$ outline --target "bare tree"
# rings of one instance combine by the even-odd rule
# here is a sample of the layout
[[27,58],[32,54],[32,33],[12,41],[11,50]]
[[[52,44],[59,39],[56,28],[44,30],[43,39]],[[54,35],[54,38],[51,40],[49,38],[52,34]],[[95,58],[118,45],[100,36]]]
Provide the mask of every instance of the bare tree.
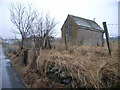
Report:
[[50,18],[50,17],[47,13],[44,18],[43,14],[42,14],[40,15],[39,16],[36,21],[36,23],[35,23],[33,28],[35,28],[31,31],[33,31],[32,33],[33,35],[33,32],[35,32],[33,36],[33,37],[37,37],[35,38],[34,39],[35,43],[37,40],[37,43],[36,43],[39,48],[41,47],[44,48],[51,48],[50,40],[52,36],[55,32],[55,29],[54,29],[57,24],[57,23],[54,18]]
[[35,20],[37,16],[37,12],[34,10],[32,10],[32,8],[29,4],[26,8],[22,3],[12,3],[10,4],[10,8],[11,20],[14,25],[15,25],[18,30],[18,32],[21,36],[22,37],[21,44],[21,48],[23,48],[24,44],[24,40],[29,36],[31,31],[30,31]]
[[54,32],[54,29],[57,24],[58,23],[56,23],[54,18],[51,19],[48,14],[47,16],[46,14],[45,21],[45,31],[44,36],[43,47],[47,48],[45,47],[51,48],[50,41],[51,36]]

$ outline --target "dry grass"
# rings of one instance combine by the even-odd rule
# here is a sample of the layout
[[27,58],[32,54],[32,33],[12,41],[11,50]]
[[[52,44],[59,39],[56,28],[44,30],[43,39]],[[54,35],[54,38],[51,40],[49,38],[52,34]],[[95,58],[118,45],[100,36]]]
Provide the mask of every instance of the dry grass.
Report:
[[[56,87],[56,84],[47,78],[47,68],[50,63],[53,63],[55,68],[55,66],[56,66],[60,68],[66,68],[72,78],[72,80],[71,84],[73,88],[83,88],[81,87],[90,88],[88,87],[97,88],[116,87],[117,87],[120,85],[118,73],[118,48],[117,44],[114,44],[112,47],[112,55],[110,56],[107,49],[106,44],[104,47],[100,47],[76,46],[69,47],[68,51],[66,51],[64,45],[60,44],[56,44],[56,46],[54,42],[54,48],[51,50],[45,50],[45,49],[40,51],[39,56],[37,56],[34,49],[31,49],[28,56],[29,64],[28,66],[23,68],[25,80],[25,82],[30,85],[27,87]],[[58,84],[57,83],[57,87],[64,87],[64,85]],[[45,83],[46,84],[41,83],[41,81]],[[13,60],[15,57],[16,56],[13,56]]]
[[42,67],[38,67],[43,69],[45,70],[42,70],[44,73],[45,76],[47,65],[48,65],[50,61],[54,63],[55,63],[56,66],[63,67],[67,69],[69,71],[73,81],[72,82],[72,87],[76,88],[77,87],[84,87],[88,88],[89,87],[98,88],[113,87],[117,87],[119,80],[118,75],[118,49],[117,45],[114,45],[112,48],[112,55],[110,56],[109,54],[106,46],[104,47],[94,47],[80,46],[76,47],[76,46],[69,47],[69,49],[70,50],[66,51],[63,45],[58,45],[58,47],[54,48],[55,49],[49,51],[45,51],[43,50],[41,55],[39,59],[39,65]]

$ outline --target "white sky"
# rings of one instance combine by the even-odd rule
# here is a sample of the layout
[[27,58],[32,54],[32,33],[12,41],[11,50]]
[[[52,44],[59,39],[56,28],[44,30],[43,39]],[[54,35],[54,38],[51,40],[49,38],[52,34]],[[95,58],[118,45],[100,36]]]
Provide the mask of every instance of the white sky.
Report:
[[[10,32],[12,27],[13,27],[10,20],[10,14],[8,9],[9,5],[8,7],[9,2],[15,2],[15,1],[19,2],[28,3],[26,2],[32,3],[33,7],[38,10],[40,11],[43,10],[45,12],[50,13],[51,17],[53,17],[59,22],[56,28],[56,29],[58,33],[57,37],[59,37],[61,36],[61,32],[60,30],[68,14],[70,14],[93,20],[94,17],[95,19],[95,20],[103,29],[102,22],[106,21],[107,23],[108,24],[118,24],[118,1],[120,0],[0,0],[0,36],[4,37],[5,38],[14,38],[15,35],[14,34]],[[108,25],[108,27],[110,36],[114,36],[114,37],[118,35],[118,25]]]

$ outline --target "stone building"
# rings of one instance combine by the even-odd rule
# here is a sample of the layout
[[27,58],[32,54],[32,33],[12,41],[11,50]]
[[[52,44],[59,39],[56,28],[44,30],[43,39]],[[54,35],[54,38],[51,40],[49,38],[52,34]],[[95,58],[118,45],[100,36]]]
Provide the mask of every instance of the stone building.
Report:
[[94,21],[90,20],[75,16],[71,15],[68,15],[67,18],[64,23],[61,29],[62,35],[62,41],[70,45],[82,45],[97,46],[102,46],[103,44],[103,36],[104,30]]

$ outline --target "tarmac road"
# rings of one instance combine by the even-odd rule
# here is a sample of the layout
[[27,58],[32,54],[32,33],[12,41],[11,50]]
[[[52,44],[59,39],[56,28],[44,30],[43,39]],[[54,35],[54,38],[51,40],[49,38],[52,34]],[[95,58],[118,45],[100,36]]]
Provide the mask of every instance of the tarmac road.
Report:
[[3,88],[1,89],[8,88],[25,88],[25,87],[21,81],[19,77],[17,72],[16,71],[11,65],[10,60],[6,58],[3,52],[3,49],[1,44],[0,47],[0,89]]

